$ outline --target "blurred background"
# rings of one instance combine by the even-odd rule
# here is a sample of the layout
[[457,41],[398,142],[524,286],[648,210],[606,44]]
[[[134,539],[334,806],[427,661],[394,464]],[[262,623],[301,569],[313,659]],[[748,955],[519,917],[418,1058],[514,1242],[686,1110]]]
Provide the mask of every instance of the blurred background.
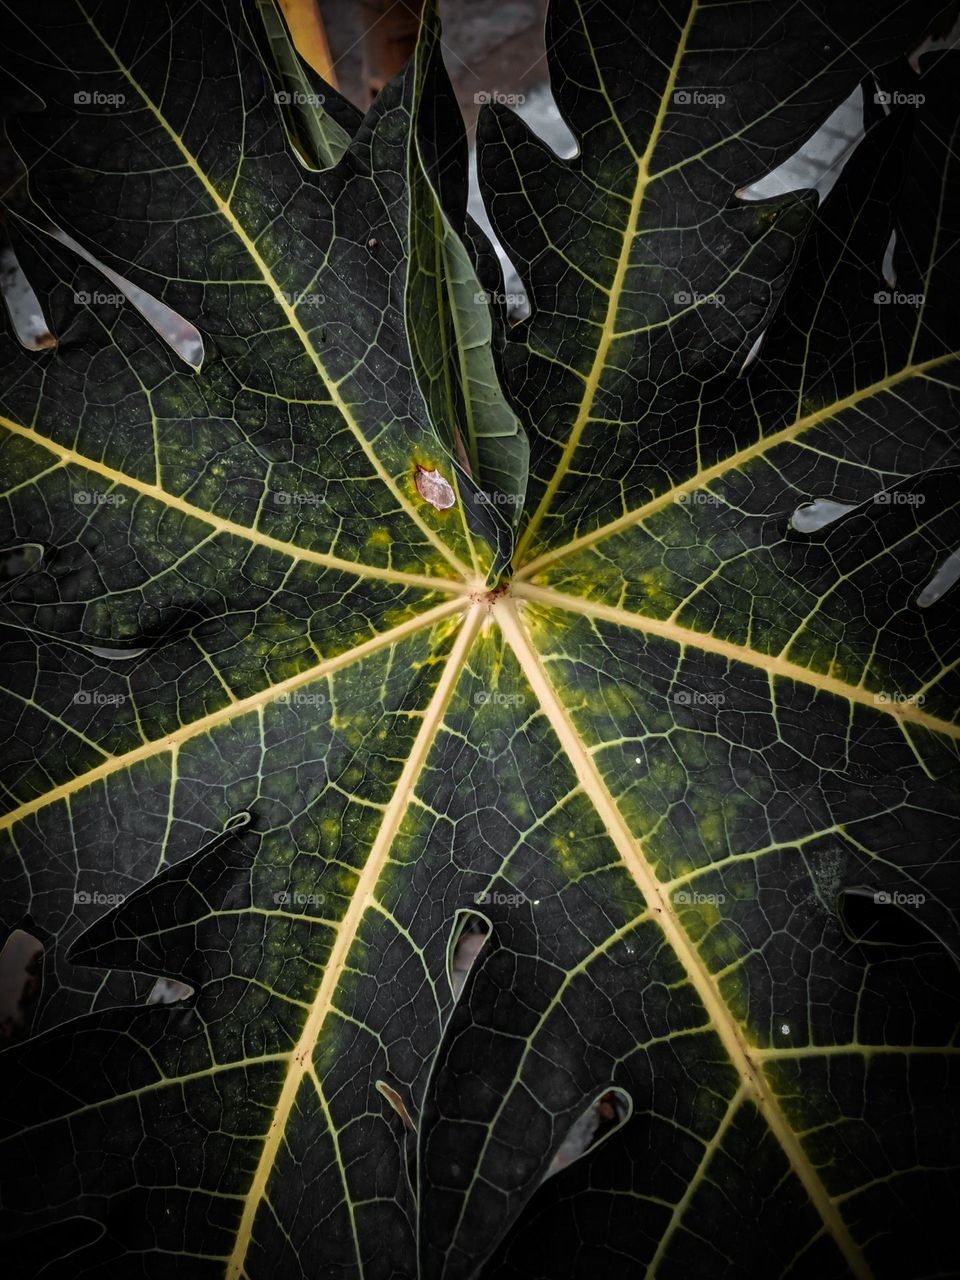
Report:
[[[547,0],[441,0],[444,58],[464,118],[472,146],[477,117],[484,101],[499,100],[517,111],[559,155],[573,155],[577,148],[550,95],[544,36]],[[402,68],[414,49],[422,0],[279,0],[295,36],[303,39],[301,50],[319,72],[357,106],[366,111],[381,87]],[[524,314],[523,286],[501,251],[506,293],[517,300],[514,312]],[[475,165],[472,156],[470,212],[494,241],[477,185]]]
[[[543,40],[546,0],[446,0],[442,7],[447,65],[469,127],[473,127],[479,104],[476,98],[484,92],[524,93],[546,82]],[[331,74],[341,92],[364,110],[369,105],[382,85],[398,72],[413,51],[421,3],[417,0],[318,0],[319,16]],[[298,7],[296,3],[281,4],[290,14]]]

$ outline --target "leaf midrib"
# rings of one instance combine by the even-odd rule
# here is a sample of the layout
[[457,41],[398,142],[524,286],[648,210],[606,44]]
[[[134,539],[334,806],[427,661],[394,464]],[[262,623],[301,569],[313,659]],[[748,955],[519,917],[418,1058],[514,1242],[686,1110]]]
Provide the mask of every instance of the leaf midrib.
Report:
[[357,577],[396,582],[415,587],[441,590],[453,593],[463,593],[467,588],[464,582],[351,561],[328,553],[315,551],[262,533],[257,529],[234,522],[195,505],[155,484],[148,483],[68,448],[41,434],[34,428],[0,415],[0,426],[13,433],[47,450],[60,460],[61,465],[77,465],[117,486],[130,489],[171,509],[203,522],[217,531],[231,535],[294,559],[349,573]]
[[471,571],[423,519],[384,467],[339,389],[339,384],[330,376],[310,338],[297,316],[295,307],[286,298],[270,268],[230,206],[229,201],[221,196],[185,143],[99,30],[92,18],[77,0],[79,9],[95,36],[114,61],[118,69],[177,149],[213,204],[244,248],[315,368],[343,422],[354,436],[368,461],[405,514],[452,567],[466,578]]
[[773,676],[805,684],[890,716],[899,722],[913,723],[945,736],[960,740],[960,726],[926,712],[918,704],[905,702],[876,702],[876,692],[861,685],[855,685],[792,661],[780,655],[764,653],[749,646],[721,639],[674,622],[631,612],[621,607],[611,606],[526,582],[518,582],[512,590],[516,597],[546,606],[571,611],[590,618],[606,621],[667,640],[683,648],[691,647],[760,669]]
[[924,377],[931,370],[957,360],[958,352],[949,352],[917,364],[911,364],[819,409],[797,418],[789,425],[759,439],[709,467],[705,468],[620,517],[529,560],[518,567],[514,580],[525,580],[550,565],[642,522],[659,511],[689,494],[765,455],[780,445],[791,442],[807,430],[818,425],[874,396],[888,391],[913,377]]
[[[611,346],[618,338],[617,317],[648,184],[651,180],[649,163],[660,137],[670,100],[698,8],[698,0],[691,0],[686,21],[680,35],[673,60],[644,152],[637,160],[637,174],[617,263],[609,292],[606,312],[600,338],[573,424],[559,461],[517,545],[516,562],[520,564],[560,485],[567,474],[590,416],[606,367],[606,359]],[[590,43],[584,22],[584,38]]]
[[554,688],[512,602],[503,599],[494,608],[500,627],[577,775],[581,785],[643,895],[679,963],[683,967],[748,1094],[750,1094],[857,1280],[869,1280],[871,1273],[860,1250],[799,1139],[787,1121],[777,1099],[738,1024],[678,918],[674,906],[628,826]]
[[334,943],[324,967],[323,976],[301,1034],[289,1057],[289,1067],[246,1199],[234,1247],[226,1269],[227,1280],[236,1280],[244,1274],[244,1262],[253,1234],[257,1211],[263,1198],[302,1081],[314,1071],[313,1054],[328,1015],[350,951],[381,876],[427,755],[441,726],[446,710],[479,628],[488,610],[481,604],[473,604],[467,612],[386,810],[344,917],[336,927]]
[[157,755],[169,752],[175,753],[185,742],[228,723],[238,717],[257,710],[285,695],[367,657],[385,647],[389,647],[464,608],[463,598],[447,601],[388,630],[355,647],[242,699],[234,701],[160,738],[151,740],[121,755],[109,756],[100,764],[37,796],[0,816],[0,831],[11,827],[49,804],[66,799],[75,793]]

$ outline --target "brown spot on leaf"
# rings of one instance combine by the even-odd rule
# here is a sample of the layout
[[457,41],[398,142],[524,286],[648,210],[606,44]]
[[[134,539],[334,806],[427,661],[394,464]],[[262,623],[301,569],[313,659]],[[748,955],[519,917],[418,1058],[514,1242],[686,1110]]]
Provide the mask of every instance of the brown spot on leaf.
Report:
[[455,505],[456,498],[454,490],[448,480],[439,473],[438,469],[430,470],[418,465],[416,469],[415,478],[416,487],[422,498],[438,510],[445,510]]

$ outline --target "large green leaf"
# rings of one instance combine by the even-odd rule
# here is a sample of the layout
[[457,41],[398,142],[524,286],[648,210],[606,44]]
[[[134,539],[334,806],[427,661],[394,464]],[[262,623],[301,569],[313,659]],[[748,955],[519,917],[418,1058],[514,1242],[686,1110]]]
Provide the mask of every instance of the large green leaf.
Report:
[[425,26],[417,89],[420,106],[416,144],[410,155],[410,275],[406,298],[408,328],[414,365],[434,421],[451,450],[484,485],[476,501],[502,511],[511,527],[518,521],[526,486],[529,449],[527,437],[500,391],[493,347],[493,318],[464,239],[478,255],[490,252],[479,229],[467,223],[466,137],[455,96],[439,57],[426,57],[440,33]]
[[[178,746],[272,693],[278,681],[307,677],[327,661],[412,622],[491,567],[489,550],[465,534],[464,512],[509,552],[506,515],[468,500],[478,490],[448,457],[414,383],[404,332],[405,167],[412,140],[409,81],[390,90],[337,170],[316,175],[302,168],[285,145],[278,106],[243,20],[233,33],[213,11],[173,24],[171,57],[188,69],[179,93],[168,86],[166,60],[145,58],[139,81],[129,72],[141,40],[156,51],[171,17],[157,12],[153,36],[132,24],[115,33],[61,5],[62,35],[78,76],[40,78],[45,46],[28,43],[21,55],[49,108],[10,124],[25,159],[39,145],[44,164],[31,166],[31,194],[100,258],[198,323],[207,348],[202,373],[186,369],[98,274],[23,226],[17,248],[42,292],[61,345],[49,362],[39,364],[13,344],[6,349],[5,418],[12,484],[4,544],[42,547],[44,560],[6,592],[6,618],[18,625],[9,658],[21,674],[9,713],[15,738],[5,792],[23,818],[56,787],[90,796],[75,780],[100,767],[113,786],[126,784],[125,760],[135,751],[164,797],[135,805],[137,831],[96,823],[101,849],[78,857],[90,878],[75,884],[77,859],[60,860],[53,881],[46,853],[14,860],[9,919],[29,908],[34,924],[67,946],[74,893],[124,893],[231,816],[206,812],[180,842],[168,829]],[[459,488],[456,508],[436,512],[416,490],[416,468],[441,468]],[[217,151],[202,155],[213,113],[231,122],[217,131]],[[75,94],[91,96],[84,134],[77,128]],[[48,982],[45,997],[76,1013],[65,992]],[[140,215],[109,213],[122,194]],[[189,51],[200,43],[208,60],[195,66]],[[96,994],[100,979],[70,977]],[[104,648],[130,660],[104,664]],[[78,312],[77,296],[94,300]]]
[[[499,107],[480,119],[485,197],[531,294],[532,316],[490,345],[490,317],[467,307],[462,141],[451,125],[431,8],[415,61],[358,125],[341,106],[292,123],[263,65],[303,77],[275,25],[261,49],[256,6],[159,4],[133,17],[119,0],[59,1],[15,29],[10,67],[47,105],[10,122],[36,205],[106,265],[194,322],[206,345],[202,370],[190,371],[122,301],[76,302],[106,290],[98,274],[22,221],[16,247],[60,341],[46,354],[5,341],[7,812],[2,820],[8,921],[45,939],[45,991],[36,1035],[3,1055],[4,1220],[24,1277],[504,1277],[952,1275],[960,1138],[957,1110],[960,661],[951,592],[930,585],[960,541],[957,513],[956,58],[930,61],[916,83],[893,60],[919,40],[936,6],[745,4],[553,3],[547,32],[554,89],[580,153],[560,161]],[[792,152],[867,73],[866,87],[920,83],[925,101],[879,113],[822,210],[809,193],[748,204],[735,193]],[[490,932],[463,984],[452,970],[475,914]],[[157,975],[188,984],[192,996],[171,1007],[142,1002]],[[453,486],[455,505],[438,511],[420,492],[434,468]],[[571,1142],[603,1112],[587,1154]],[[894,231],[895,287],[881,270]]]

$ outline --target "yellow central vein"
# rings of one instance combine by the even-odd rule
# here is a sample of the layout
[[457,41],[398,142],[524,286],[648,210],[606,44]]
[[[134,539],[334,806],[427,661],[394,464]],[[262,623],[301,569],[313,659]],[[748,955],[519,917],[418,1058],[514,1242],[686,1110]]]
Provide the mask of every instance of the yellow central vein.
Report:
[[927,1045],[889,1044],[867,1044],[852,1042],[848,1044],[792,1046],[773,1046],[754,1050],[754,1056],[761,1061],[790,1061],[803,1058],[816,1058],[826,1056],[855,1056],[863,1058],[886,1055],[902,1056],[907,1055],[955,1056],[960,1054],[960,1044]]
[[218,516],[170,493],[157,485],[147,483],[59,444],[31,428],[0,415],[0,426],[44,448],[60,459],[61,464],[78,465],[114,485],[125,487],[181,513],[201,521],[219,532],[229,534],[303,562],[312,563],[350,573],[358,577],[397,582],[412,586],[462,593],[468,589],[464,584],[451,579],[438,578],[354,562],[325,553],[313,551],[264,534],[255,529]]
[[112,775],[167,751],[175,752],[182,743],[227,723],[237,717],[258,709],[279,697],[362,659],[382,648],[387,647],[463,608],[464,602],[458,599],[445,602],[339,655],[335,656],[246,698],[231,702],[211,713],[160,738],[148,742],[121,755],[109,756],[100,764],[0,816],[0,831],[9,828],[47,805],[63,799]]
[[449,702],[480,625],[488,611],[483,604],[473,604],[467,614],[386,810],[346,913],[338,926],[317,994],[298,1041],[290,1055],[288,1071],[245,1203],[236,1241],[226,1269],[227,1280],[237,1280],[242,1274],[259,1204],[263,1198],[301,1082],[312,1068],[312,1056],[324,1023],[333,1006],[336,988],[363,918],[371,902],[420,773],[441,724]]
[[383,465],[340,392],[339,386],[328,373],[296,313],[295,306],[288,300],[265,260],[231,208],[201,168],[196,158],[103,36],[81,4],[81,11],[95,35],[114,60],[119,70],[169,137],[209,196],[211,201],[243,246],[284,314],[288,324],[300,341],[326,388],[331,400],[377,474],[405,513],[434,547],[457,572],[469,577],[469,570],[434,531],[423,521],[418,511],[412,506]]
[[624,515],[562,545],[545,552],[521,565],[515,574],[516,579],[526,579],[547,565],[633,526],[674,502],[758,458],[782,444],[791,442],[804,432],[874,396],[890,390],[913,377],[924,376],[928,371],[957,359],[957,353],[951,352],[917,364],[912,364],[845,397],[799,418],[787,426],[758,440],[717,463],[705,469]]
[[592,411],[594,402],[604,373],[610,348],[617,336],[617,318],[645,194],[650,179],[649,162],[659,139],[698,6],[697,0],[693,0],[683,27],[646,148],[639,160],[636,180],[617,264],[609,292],[606,312],[596,353],[586,380],[579,408],[561,457],[516,548],[516,563],[520,563],[568,470]]
[[761,669],[770,675],[799,682],[891,716],[898,721],[916,724],[940,734],[960,740],[960,726],[930,714],[914,703],[897,701],[878,702],[874,692],[792,662],[778,655],[769,655],[746,646],[723,640],[669,621],[632,613],[622,608],[602,604],[529,583],[515,581],[511,587],[512,594],[519,598],[577,613],[589,618],[602,620],[663,638],[682,647],[689,646]]
[[756,1061],[740,1027],[719,992],[713,978],[678,919],[669,893],[665,891],[628,827],[595,764],[554,689],[510,599],[502,599],[493,608],[505,636],[587,795],[688,977],[744,1086],[779,1142],[791,1166],[858,1280],[868,1280],[871,1273],[847,1226],[797,1136],[785,1118],[777,1098]]

